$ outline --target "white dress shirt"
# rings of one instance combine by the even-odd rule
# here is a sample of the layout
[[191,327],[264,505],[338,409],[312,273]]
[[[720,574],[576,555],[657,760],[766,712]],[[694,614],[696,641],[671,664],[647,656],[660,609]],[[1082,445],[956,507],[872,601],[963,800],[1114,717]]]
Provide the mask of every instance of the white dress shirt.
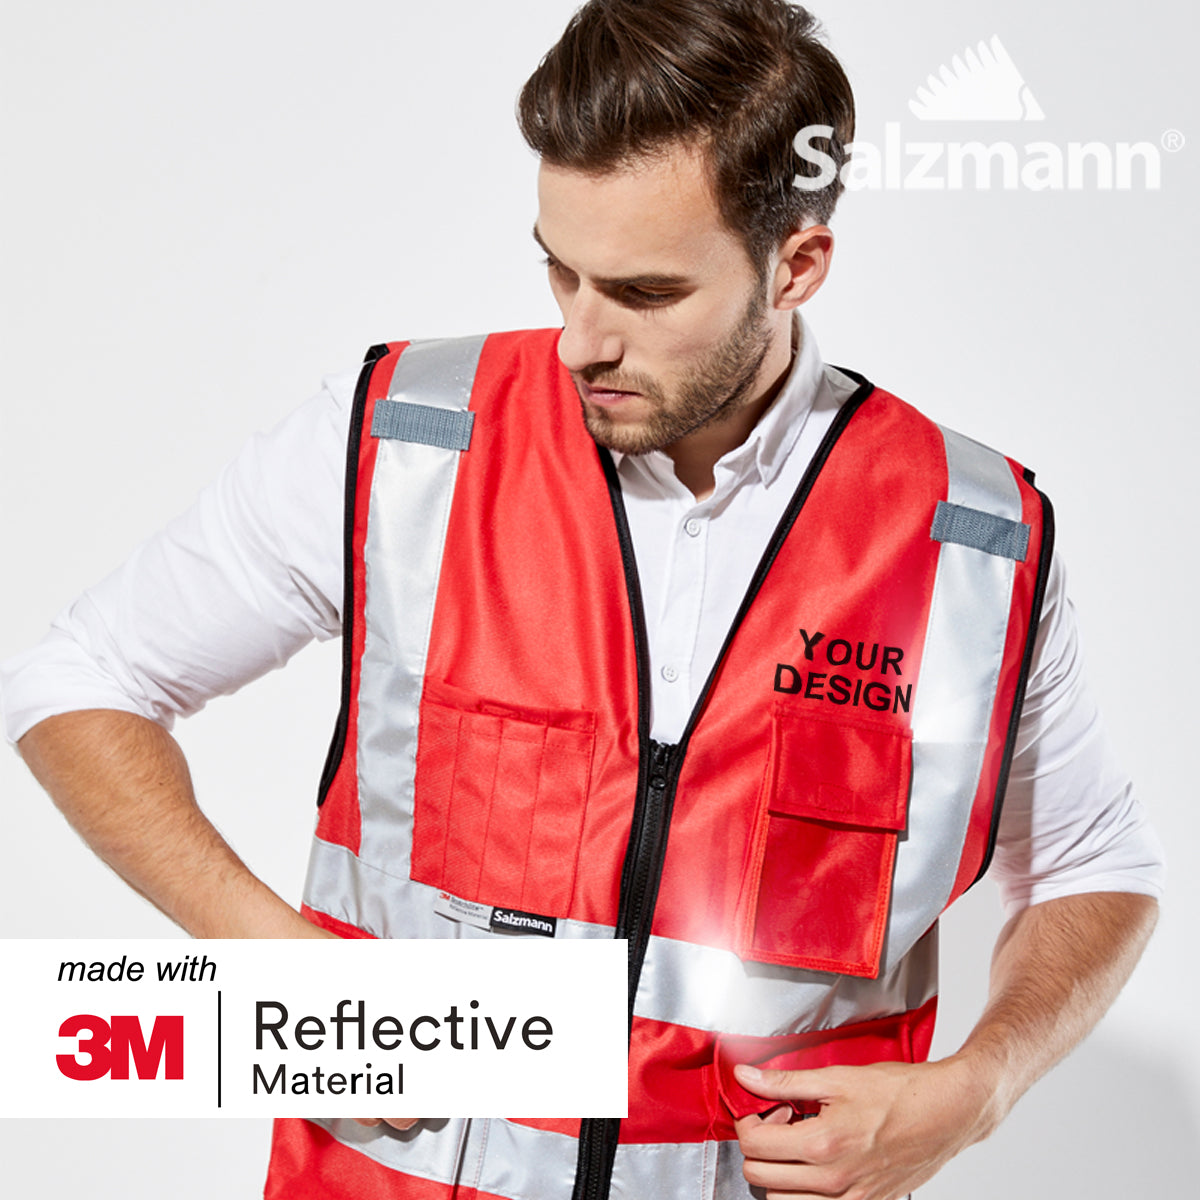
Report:
[[[343,480],[356,370],[329,377],[319,393],[267,435],[257,434],[188,511],[140,546],[126,563],[61,613],[39,645],[0,664],[0,686],[7,736],[14,741],[45,716],[85,708],[110,708],[141,714],[166,726],[279,665],[312,639],[341,634]],[[652,737],[667,744],[678,741],[763,551],[841,403],[856,389],[853,380],[823,364],[812,333],[802,321],[799,351],[782,390],[746,441],[716,463],[713,494],[699,502],[677,478],[665,453],[618,457],[618,470],[642,585],[651,661]],[[1096,703],[1082,676],[1077,630],[1057,558],[1052,564],[992,871],[1008,910],[1068,894],[1110,890],[1162,894],[1162,851],[1104,737]]]

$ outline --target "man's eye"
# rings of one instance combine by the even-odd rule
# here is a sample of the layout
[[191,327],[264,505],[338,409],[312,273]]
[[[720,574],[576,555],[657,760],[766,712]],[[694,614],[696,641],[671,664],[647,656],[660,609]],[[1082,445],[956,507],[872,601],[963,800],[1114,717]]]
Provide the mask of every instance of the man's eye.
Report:
[[577,284],[577,278],[573,272],[557,260],[549,257],[543,260],[554,285],[573,289]]
[[653,292],[631,287],[624,290],[623,295],[627,303],[637,307],[648,307],[661,306],[670,302],[675,298],[675,294],[671,292]]

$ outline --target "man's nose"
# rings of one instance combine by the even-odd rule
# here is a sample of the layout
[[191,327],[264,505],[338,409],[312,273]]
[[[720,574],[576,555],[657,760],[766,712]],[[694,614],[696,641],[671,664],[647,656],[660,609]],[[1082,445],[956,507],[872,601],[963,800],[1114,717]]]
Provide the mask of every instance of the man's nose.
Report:
[[599,363],[612,364],[619,363],[623,354],[622,338],[613,326],[610,304],[603,298],[585,288],[580,288],[563,309],[564,328],[558,346],[559,358],[569,371],[579,372],[592,365]]

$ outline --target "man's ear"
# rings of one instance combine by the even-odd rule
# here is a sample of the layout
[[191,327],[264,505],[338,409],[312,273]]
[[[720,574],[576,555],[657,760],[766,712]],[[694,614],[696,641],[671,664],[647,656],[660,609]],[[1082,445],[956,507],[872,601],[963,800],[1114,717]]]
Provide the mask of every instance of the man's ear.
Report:
[[831,230],[825,225],[814,225],[793,232],[783,241],[776,258],[776,267],[772,282],[772,300],[774,308],[786,311],[794,309],[807,300],[820,288],[830,269],[834,240]]

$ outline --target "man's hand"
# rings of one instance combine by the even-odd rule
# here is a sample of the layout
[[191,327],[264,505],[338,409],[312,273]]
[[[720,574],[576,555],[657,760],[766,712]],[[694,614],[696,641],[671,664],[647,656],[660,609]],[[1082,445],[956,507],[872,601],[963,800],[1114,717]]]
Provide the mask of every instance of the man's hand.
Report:
[[1086,1035],[1112,1003],[1140,955],[1156,920],[1157,902],[1145,896],[1120,893],[1095,893],[1055,899],[1023,910],[1002,929],[993,957],[988,1005],[961,1050],[949,1058],[929,1064],[881,1064],[802,1071],[762,1071],[739,1064],[735,1069],[742,1086],[769,1100],[816,1100],[823,1105],[816,1118],[792,1122],[790,1108],[772,1108],[764,1119],[753,1115],[736,1122],[748,1180],[767,1189],[767,1197],[839,1197],[843,1200],[893,1200],[928,1179],[958,1151],[990,1134],[1028,1087]]
[[390,1126],[400,1131],[407,1131],[416,1125],[420,1118],[399,1118],[393,1119],[361,1118],[355,1120],[360,1124],[369,1127],[375,1127],[382,1123]]
[[767,1197],[840,1197],[844,1200],[895,1200],[930,1178],[957,1152],[988,1134],[998,1118],[990,1092],[954,1059],[928,1064],[891,1063],[801,1071],[766,1070],[740,1065],[734,1071],[743,1087],[769,1100],[805,1100],[821,1102],[820,1115],[801,1121],[785,1106],[773,1108],[763,1117],[751,1115],[736,1122],[739,1144],[746,1159],[744,1174],[749,1183],[766,1189]]

